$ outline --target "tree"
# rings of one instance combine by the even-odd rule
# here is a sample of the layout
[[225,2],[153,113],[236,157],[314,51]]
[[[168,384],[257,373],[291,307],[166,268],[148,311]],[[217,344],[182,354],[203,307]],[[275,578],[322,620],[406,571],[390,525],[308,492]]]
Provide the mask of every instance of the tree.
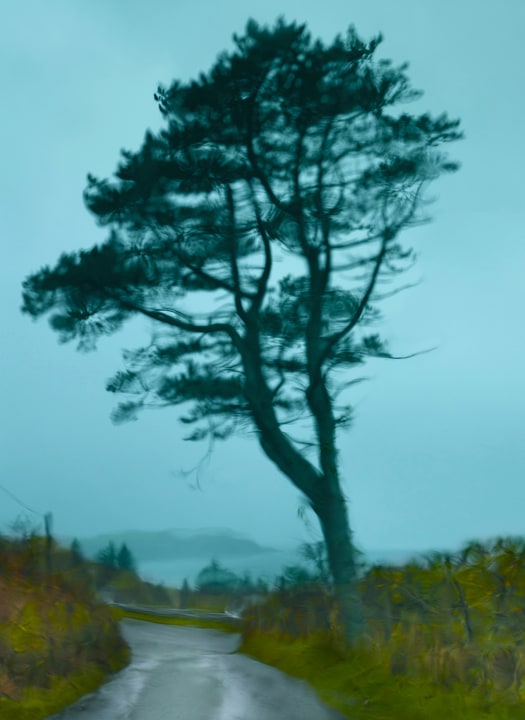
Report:
[[75,537],[71,543],[70,547],[70,551],[71,563],[73,567],[77,567],[85,564],[85,558],[79,540]]
[[238,589],[240,580],[233,572],[219,564],[217,560],[212,559],[210,563],[200,571],[196,579],[196,587],[198,591],[208,593],[222,593],[231,592]]
[[249,20],[243,37],[234,36],[235,51],[221,54],[209,72],[192,81],[158,88],[155,98],[167,126],[156,135],[147,132],[140,152],[124,151],[113,181],[88,176],[85,202],[100,224],[111,228],[107,241],[93,249],[61,256],[54,268],[44,268],[24,281],[23,311],[35,317],[47,314],[61,341],[76,340],[81,351],[94,348],[98,337],[115,332],[133,315],[152,319],[154,330],[149,346],[124,353],[126,368],[109,381],[107,390],[127,396],[114,413],[115,422],[136,418],[138,410],[153,405],[192,407],[179,418],[194,427],[187,440],[222,439],[248,428],[255,430],[262,450],[303,495],[318,517],[327,549],[328,560],[348,639],[357,638],[361,625],[354,550],[338,463],[337,430],[350,426],[352,408],[339,395],[360,380],[352,374],[368,357],[393,357],[378,333],[367,329],[379,316],[377,302],[403,288],[384,289],[384,284],[412,265],[412,252],[397,239],[402,230],[425,220],[421,211],[426,186],[442,173],[458,168],[437,148],[460,137],[458,120],[399,112],[397,105],[421,96],[410,86],[405,67],[374,57],[382,36],[364,43],[352,27],[330,45],[312,39],[305,26],[279,20],[272,29]]
[[182,585],[180,592],[179,601],[179,608],[184,609],[188,608],[190,603],[191,595],[191,591],[190,587],[186,578],[185,578]]
[[318,579],[309,569],[299,565],[289,565],[284,568],[282,573],[277,580],[279,586],[282,587],[298,586],[315,583]]
[[109,541],[106,547],[105,547],[97,553],[96,558],[97,562],[106,567],[115,570],[117,569],[117,551],[115,545],[113,541]]
[[120,548],[116,556],[116,565],[119,570],[129,571],[135,573],[136,573],[136,562],[131,552],[125,543],[122,543]]

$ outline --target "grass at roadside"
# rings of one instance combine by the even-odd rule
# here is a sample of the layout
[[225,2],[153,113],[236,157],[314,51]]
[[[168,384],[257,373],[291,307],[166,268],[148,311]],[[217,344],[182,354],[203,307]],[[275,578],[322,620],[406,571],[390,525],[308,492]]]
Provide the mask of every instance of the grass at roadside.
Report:
[[114,620],[120,620],[127,618],[166,625],[185,626],[192,626],[207,629],[213,629],[233,633],[239,633],[241,629],[238,623],[226,621],[210,620],[195,618],[156,616],[151,614],[127,610],[117,607],[112,608]]
[[[94,691],[107,679],[107,675],[98,667],[94,664],[89,664],[83,668],[81,672],[67,678],[56,676],[50,678],[49,688],[27,688],[18,700],[10,700],[5,698],[0,701],[0,717],[4,720],[40,720],[60,711],[77,701],[82,696]],[[115,666],[115,670],[119,670],[119,665],[127,664],[127,658],[122,658],[122,662]]]
[[8,586],[0,584],[0,595],[6,604],[2,604],[3,614],[0,624],[0,719],[5,720],[40,720],[58,712],[101,685],[106,679],[129,663],[130,651],[118,633],[118,628],[106,607],[85,604],[79,599],[66,598],[61,588],[49,588],[45,594],[37,588],[26,586]]
[[374,565],[364,569],[357,582],[363,611],[363,630],[359,649],[344,652],[343,629],[334,595],[320,576],[308,582],[282,582],[279,588],[245,612],[241,651],[309,682],[327,702],[351,719],[372,718],[379,720],[477,720],[525,720],[525,537],[499,537],[482,542],[472,541],[455,553],[428,553],[425,557],[412,559],[403,566]]
[[[16,699],[0,698],[0,720],[39,720],[54,714],[78,700],[82,696],[95,690],[106,680],[107,674],[94,664],[87,664],[80,672],[66,678],[57,676],[50,677],[48,688],[28,688]],[[139,612],[125,611],[119,608],[111,608],[111,615],[115,621],[129,618],[166,625],[189,626],[218,630],[225,632],[239,632],[239,628],[232,623],[200,619],[162,617]],[[129,651],[125,647],[114,657],[108,660],[111,664],[114,671],[118,670],[129,662]]]
[[24,533],[21,537],[9,538],[0,534],[0,719],[5,720],[40,720],[58,712],[99,686],[115,672],[127,665],[131,654],[108,607],[97,599],[90,569],[86,564],[74,562],[73,553],[34,533]]
[[335,649],[328,633],[321,633],[304,638],[286,639],[282,634],[256,633],[246,637],[238,651],[279,669],[292,676],[306,680],[315,690],[324,702],[352,720],[441,720],[478,720],[482,718],[498,720],[523,720],[525,713],[523,704],[513,703],[505,704],[497,700],[491,700],[480,692],[467,688],[459,683],[448,687],[422,679],[411,678],[403,675],[392,675],[389,668],[379,658],[368,651],[355,651],[351,654],[345,654]]

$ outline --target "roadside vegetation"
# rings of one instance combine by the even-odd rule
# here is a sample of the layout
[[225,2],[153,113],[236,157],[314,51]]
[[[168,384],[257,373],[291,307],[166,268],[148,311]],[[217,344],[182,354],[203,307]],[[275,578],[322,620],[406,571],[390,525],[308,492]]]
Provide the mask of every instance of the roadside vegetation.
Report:
[[[130,662],[130,651],[119,631],[119,621],[125,617],[176,625],[196,625],[207,628],[239,632],[239,621],[234,619],[222,623],[213,620],[180,618],[156,618],[145,612],[132,612],[107,603],[118,603],[156,608],[193,607],[223,611],[233,589],[213,582],[214,575],[204,572],[204,582],[191,590],[187,582],[179,590],[145,581],[138,575],[135,559],[125,543],[117,546],[110,542],[93,560],[86,559],[78,540],[74,539],[69,548],[63,547],[49,534],[43,535],[22,517],[14,523],[10,534],[0,535],[0,719],[5,720],[40,720],[54,714],[96,688]],[[223,581],[222,569],[212,561],[211,567],[217,569]]]
[[309,682],[323,700],[349,718],[387,720],[481,720],[522,720],[525,716],[525,539],[508,537],[484,542],[470,542],[455,553],[431,553],[399,566],[360,564],[359,591],[366,622],[359,644],[349,651],[330,581],[323,542],[302,546],[304,564],[285,568],[270,590],[262,581],[243,580],[213,561],[200,572],[194,590],[185,583],[185,595],[178,591],[179,606],[218,610],[237,605],[243,608],[241,625],[210,620],[156,617],[114,610],[121,616],[169,624],[198,626],[242,633],[239,651]]
[[[69,550],[60,546],[49,536],[43,537],[23,524],[18,526],[13,536],[0,536],[0,719],[5,720],[39,720],[57,712],[100,685],[109,676],[128,664],[131,652],[122,638],[110,607],[101,601],[98,592],[106,576],[106,569],[100,564],[87,562],[82,556],[78,542],[74,542]],[[128,581],[126,571],[118,573]]]
[[[307,581],[308,569],[295,568],[295,575],[304,579],[295,583],[282,577],[278,589],[268,595],[264,602],[254,605],[244,615],[242,652],[308,681],[325,701],[353,720],[372,718],[384,720],[443,720],[478,720],[483,717],[504,720],[522,720],[525,715],[525,541],[521,538],[501,538],[485,543],[471,542],[456,553],[435,553],[398,567],[376,565],[362,570],[359,585],[366,623],[360,642],[353,650],[346,650],[337,608],[330,588],[319,575],[319,562]],[[322,548],[320,544],[311,556],[321,560]]]
[[[241,633],[240,651],[310,683],[325,702],[353,720],[436,720],[523,719],[525,715],[525,538],[504,538],[468,544],[455,553],[433,553],[399,566],[361,564],[358,586],[366,624],[358,645],[349,650],[331,585],[323,542],[303,546],[304,564],[285,568],[271,588],[261,580],[237,576],[213,560],[200,572],[192,589],[186,581],[179,590],[141,581],[128,548],[106,548],[94,562],[85,559],[77,540],[67,549],[31,531],[12,537],[0,537],[0,717],[4,720],[41,720],[99,686],[109,675],[128,664],[131,653],[118,632],[118,621],[128,618],[171,625],[187,625]],[[225,619],[154,616],[147,606],[223,611],[234,607],[242,617]],[[144,607],[143,612],[106,604],[102,599]]]
[[[216,621],[180,618],[153,618],[154,622],[201,626],[243,633],[240,651],[310,683],[324,701],[352,720],[370,719],[385,720],[443,720],[475,720],[493,718],[500,720],[522,720],[525,715],[525,538],[504,537],[484,542],[470,542],[455,553],[430,553],[399,566],[360,564],[359,592],[365,618],[364,631],[357,646],[349,650],[332,588],[324,543],[305,544],[302,548],[304,564],[286,567],[270,589],[262,580],[251,581],[249,577],[240,578],[214,560],[200,572],[193,590],[185,582],[183,591],[170,591],[180,607],[192,607],[218,611],[237,606],[243,610],[240,625]],[[152,621],[151,616],[119,611],[128,617]]]

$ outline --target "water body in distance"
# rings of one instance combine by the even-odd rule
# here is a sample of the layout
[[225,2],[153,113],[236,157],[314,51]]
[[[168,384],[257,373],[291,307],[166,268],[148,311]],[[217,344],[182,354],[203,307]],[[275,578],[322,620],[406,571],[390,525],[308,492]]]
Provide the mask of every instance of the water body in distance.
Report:
[[[296,549],[284,549],[252,555],[234,556],[224,556],[218,555],[212,558],[241,577],[248,572],[253,581],[261,578],[270,583],[281,574],[286,566],[297,565],[308,566]],[[174,560],[139,562],[139,572],[144,579],[157,583],[161,582],[168,587],[180,587],[185,579],[193,586],[199,572],[212,560],[211,556],[208,560],[201,558],[181,558]],[[381,551],[368,551],[363,558],[369,564],[380,563],[400,565],[422,553],[417,551],[391,550]]]

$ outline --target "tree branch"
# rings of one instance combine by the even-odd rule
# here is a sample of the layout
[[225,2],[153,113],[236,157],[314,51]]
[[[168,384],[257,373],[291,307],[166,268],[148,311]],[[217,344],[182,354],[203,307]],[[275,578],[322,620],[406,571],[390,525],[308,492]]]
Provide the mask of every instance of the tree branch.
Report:
[[228,323],[211,323],[203,325],[179,319],[170,315],[165,311],[146,308],[126,300],[118,298],[118,302],[126,309],[130,311],[136,312],[162,323],[169,325],[188,332],[208,334],[213,333],[225,333],[231,338],[232,342],[237,349],[240,349],[242,345],[242,338],[232,325]]
[[326,124],[323,134],[319,156],[317,175],[317,189],[316,198],[317,210],[320,215],[321,229],[325,258],[324,266],[321,271],[320,278],[320,288],[323,295],[327,287],[332,269],[332,250],[329,239],[330,231],[330,222],[329,215],[325,212],[323,200],[323,190],[324,186],[323,182],[324,172],[323,162],[327,144],[334,122],[334,116]]
[[373,295],[371,298],[372,301],[380,301],[394,296],[406,290],[411,289],[420,285],[421,281],[412,283],[408,283],[394,289],[394,290],[384,293]]
[[241,320],[246,321],[246,312],[242,304],[242,294],[241,283],[238,264],[237,251],[236,223],[235,216],[235,205],[233,191],[230,185],[226,184],[226,193],[227,203],[231,227],[230,230],[230,259],[233,281],[233,291],[235,308]]
[[251,307],[258,310],[261,306],[265,295],[273,264],[271,244],[266,228],[262,219],[258,202],[252,185],[248,182],[249,191],[256,218],[257,226],[263,243],[264,253],[264,265],[260,276],[257,282],[257,290]]
[[380,250],[376,257],[374,267],[370,277],[368,285],[350,321],[339,331],[326,340],[324,348],[319,357],[318,364],[320,368],[336,344],[356,326],[360,319],[369,301],[374,289],[378,276],[380,268],[388,248],[388,242],[392,239],[390,230],[386,229],[383,232],[383,238]]
[[[214,285],[218,288],[226,290],[232,294],[235,294],[235,289],[231,284],[224,280],[208,273],[202,267],[191,262],[186,254],[182,252],[172,245],[172,250],[179,261],[196,275],[212,285]],[[249,293],[242,293],[243,297],[251,297]]]
[[388,248],[388,244],[395,238],[401,227],[409,221],[415,210],[423,182],[421,180],[411,200],[410,208],[406,214],[393,226],[388,223],[387,212],[387,197],[386,195],[382,210],[383,220],[383,225],[381,246],[378,254],[376,257],[374,267],[367,287],[351,319],[339,332],[335,333],[327,340],[324,348],[319,359],[319,368],[320,368],[336,344],[356,326],[360,319],[371,297],[378,279],[381,266],[386,256]]
[[273,205],[286,214],[290,214],[290,210],[287,204],[279,200],[273,190],[267,177],[259,165],[257,159],[253,142],[254,140],[254,118],[257,98],[262,87],[272,68],[271,63],[261,77],[249,99],[249,110],[247,116],[247,129],[246,146],[248,159],[252,167],[254,175],[260,182],[268,198]]

